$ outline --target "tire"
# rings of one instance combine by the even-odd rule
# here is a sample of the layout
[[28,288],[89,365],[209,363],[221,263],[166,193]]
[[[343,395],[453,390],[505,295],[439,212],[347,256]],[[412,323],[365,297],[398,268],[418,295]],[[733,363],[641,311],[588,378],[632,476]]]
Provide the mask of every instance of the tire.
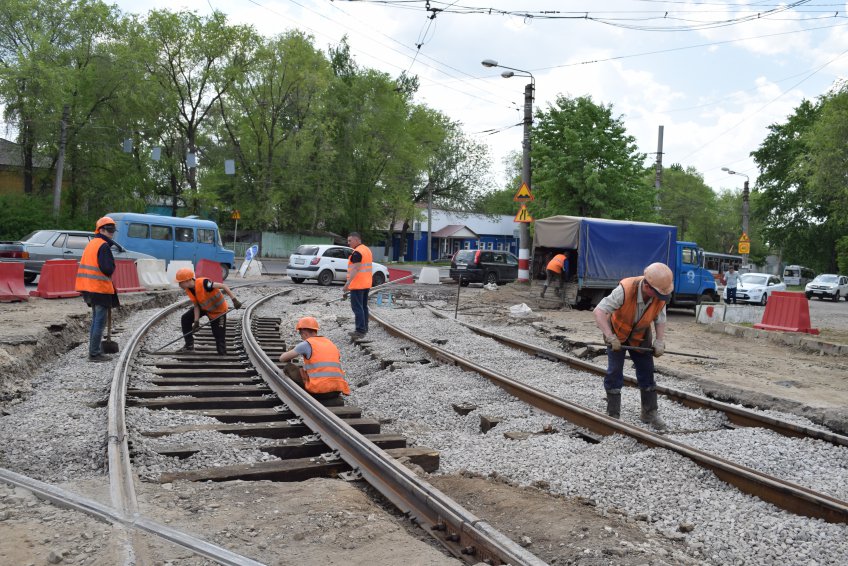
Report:
[[334,278],[333,272],[329,270],[325,270],[320,272],[317,278],[317,281],[320,286],[329,286],[333,282]]
[[766,305],[768,300],[768,296],[767,293],[764,293],[761,299],[760,304],[760,305],[764,306]]
[[302,284],[305,280],[305,278],[297,277],[291,277],[291,279],[294,283],[298,284]]
[[24,280],[25,284],[30,284],[34,282],[38,275],[38,274],[29,273],[25,273],[24,276]]
[[812,293],[805,293],[806,298],[809,300],[812,298]]
[[484,284],[497,284],[498,282],[498,277],[496,272],[488,272],[485,277],[485,281]]
[[226,280],[228,277],[230,269],[228,265],[221,264],[222,272],[222,280]]
[[375,272],[372,276],[372,286],[376,287],[385,283],[386,281],[385,275],[381,272]]
[[466,287],[470,285],[470,281],[466,279],[462,279],[460,280],[460,284],[462,287]]
[[832,301],[834,302],[838,302],[840,298],[840,294],[838,290],[834,296],[833,295]]

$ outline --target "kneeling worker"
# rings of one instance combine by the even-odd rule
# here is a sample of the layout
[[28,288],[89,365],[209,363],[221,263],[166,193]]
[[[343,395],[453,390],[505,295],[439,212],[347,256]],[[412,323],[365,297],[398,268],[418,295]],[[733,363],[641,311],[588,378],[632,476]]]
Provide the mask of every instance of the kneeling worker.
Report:
[[181,288],[185,290],[194,306],[181,317],[181,326],[185,341],[185,345],[180,351],[192,351],[194,347],[194,334],[200,327],[199,319],[206,314],[211,322],[211,328],[216,344],[216,348],[219,355],[226,355],[227,351],[226,342],[226,314],[229,308],[223,294],[226,293],[232,300],[234,308],[238,309],[243,305],[227,286],[203,277],[195,279],[195,274],[190,268],[182,268],[177,271],[176,280]]
[[[288,366],[286,374],[294,381],[317,399],[326,399],[338,397],[340,393],[350,395],[350,389],[345,377],[345,373],[341,366],[339,349],[328,338],[318,335],[319,326],[317,320],[309,316],[301,318],[295,326],[303,341],[297,344],[293,349],[282,354],[279,358],[280,362],[288,362],[302,355],[304,359],[304,368],[298,368],[292,365]],[[300,371],[292,371],[295,367]]]
[[[645,268],[643,276],[626,278],[593,309],[597,327],[602,330],[607,348],[608,366],[604,383],[607,400],[607,415],[620,418],[621,395],[625,354],[628,351],[635,368],[638,385],[640,389],[642,410],[640,420],[661,430],[666,426],[657,413],[658,409],[653,357],[660,357],[665,351],[664,337],[666,328],[666,304],[673,290],[673,274],[670,268],[662,263],[654,263]],[[622,345],[653,348],[653,353],[622,349]],[[651,326],[653,322],[656,332],[656,338],[651,345]]]

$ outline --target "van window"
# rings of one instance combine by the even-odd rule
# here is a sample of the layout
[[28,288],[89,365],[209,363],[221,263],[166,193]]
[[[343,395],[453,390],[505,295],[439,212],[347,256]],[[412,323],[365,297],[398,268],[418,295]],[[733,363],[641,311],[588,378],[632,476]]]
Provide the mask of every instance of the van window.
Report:
[[175,228],[176,236],[176,240],[180,242],[194,242],[194,232],[192,228],[186,228],[178,227]]
[[151,239],[156,240],[172,240],[171,228],[167,226],[162,226],[152,225],[151,228]]
[[149,226],[145,224],[134,223],[130,223],[127,232],[127,236],[131,238],[141,238],[145,239],[149,237]]
[[197,239],[198,243],[211,244],[215,243],[215,231],[208,229],[202,229],[198,228],[197,233]]

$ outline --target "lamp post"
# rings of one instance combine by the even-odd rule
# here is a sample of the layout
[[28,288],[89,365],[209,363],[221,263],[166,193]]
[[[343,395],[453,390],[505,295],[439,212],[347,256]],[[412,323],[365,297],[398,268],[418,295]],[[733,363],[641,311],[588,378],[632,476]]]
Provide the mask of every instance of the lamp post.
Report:
[[[489,68],[496,67],[506,69],[500,76],[507,78],[517,76],[530,77],[530,82],[525,86],[524,95],[524,101],[522,181],[530,190],[531,186],[531,166],[530,151],[531,147],[530,136],[533,118],[532,109],[535,87],[535,77],[529,71],[513,68],[498,64],[498,62],[490,59],[482,60],[482,66]],[[519,238],[519,259],[518,282],[528,282],[530,277],[529,264],[530,253],[529,248],[529,224],[523,221],[520,225]]]
[[[742,198],[742,231],[744,236],[747,237],[749,228],[749,176],[745,174],[734,171],[726,167],[722,167],[721,170],[726,172],[731,175],[744,176],[745,180],[743,187]],[[748,253],[742,254],[744,265],[748,265]]]

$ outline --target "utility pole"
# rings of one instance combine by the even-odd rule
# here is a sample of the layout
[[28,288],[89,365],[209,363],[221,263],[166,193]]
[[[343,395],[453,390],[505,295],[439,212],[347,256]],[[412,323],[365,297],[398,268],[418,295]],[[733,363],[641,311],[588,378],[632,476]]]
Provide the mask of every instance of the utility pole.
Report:
[[662,169],[663,142],[664,126],[660,124],[658,131],[658,145],[656,157],[655,187],[656,191],[655,198],[655,209],[660,210],[659,196],[662,180]]
[[428,190],[428,214],[427,237],[427,263],[432,264],[432,252],[431,248],[432,242],[432,213],[433,215],[432,206],[432,182],[428,180],[427,188]]
[[66,141],[66,129],[69,116],[69,105],[63,105],[63,110],[60,128],[60,140],[59,151],[56,166],[56,171],[54,179],[53,210],[54,221],[58,221],[60,212],[62,180],[63,176],[64,160]]
[[[532,111],[532,106],[534,98],[534,78],[530,75],[532,81],[525,86],[524,99],[524,110],[522,176],[522,181],[528,188],[532,188],[531,179],[531,159],[530,155],[531,147]],[[529,244],[529,228],[528,223],[521,222],[519,226],[519,259],[518,282],[529,282],[530,278],[529,261],[530,257]]]

